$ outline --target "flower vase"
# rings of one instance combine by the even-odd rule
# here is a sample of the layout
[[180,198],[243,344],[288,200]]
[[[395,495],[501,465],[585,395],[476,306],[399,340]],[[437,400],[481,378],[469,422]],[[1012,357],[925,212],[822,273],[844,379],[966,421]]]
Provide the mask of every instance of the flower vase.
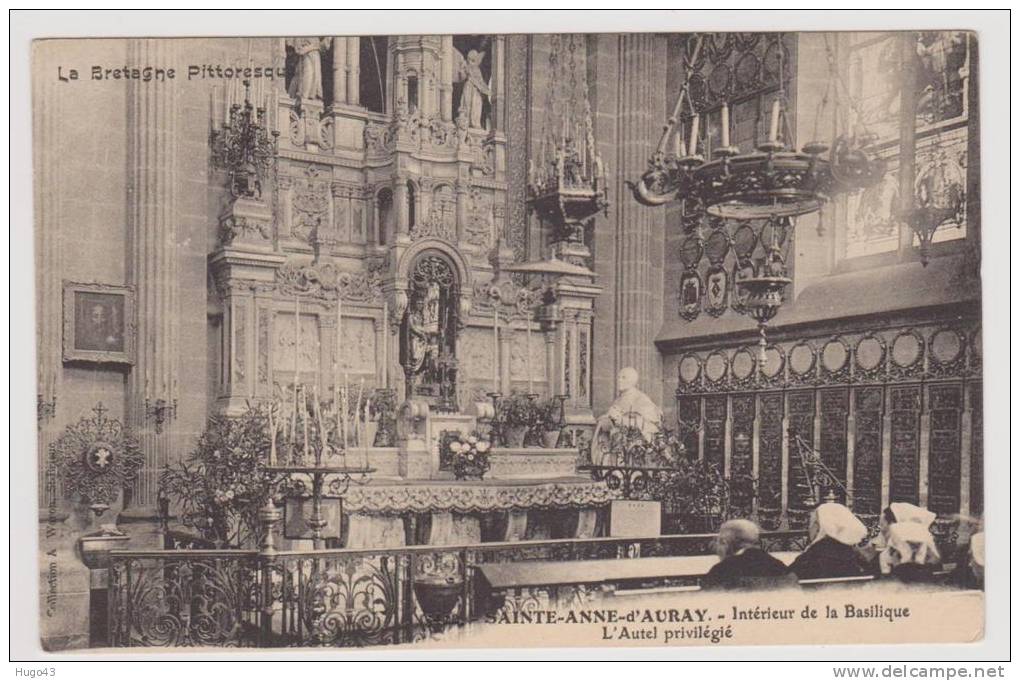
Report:
[[524,444],[524,440],[528,430],[528,426],[508,426],[505,430],[506,443],[509,448],[522,448]]
[[549,449],[556,448],[559,441],[561,431],[557,429],[557,430],[544,431],[542,435],[544,447]]

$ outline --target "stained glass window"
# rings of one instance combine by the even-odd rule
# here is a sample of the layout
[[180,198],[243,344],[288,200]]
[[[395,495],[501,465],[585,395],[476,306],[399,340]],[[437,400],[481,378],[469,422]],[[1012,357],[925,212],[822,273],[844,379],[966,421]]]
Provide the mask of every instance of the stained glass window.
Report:
[[[900,145],[902,78],[902,33],[851,33],[842,35],[841,51],[847,57],[843,65],[849,98],[840,114],[850,129],[873,134],[870,150],[887,161],[887,171],[881,182],[847,198],[845,205],[845,229],[842,241],[842,258],[851,258],[897,251],[907,226],[898,218],[901,182]],[[967,32],[942,31],[916,33],[916,83],[913,90],[916,101],[916,150],[914,188],[915,200],[934,192],[965,196],[967,167],[967,115],[970,45]],[[933,239],[934,243],[965,238],[968,231],[963,213],[940,226]]]

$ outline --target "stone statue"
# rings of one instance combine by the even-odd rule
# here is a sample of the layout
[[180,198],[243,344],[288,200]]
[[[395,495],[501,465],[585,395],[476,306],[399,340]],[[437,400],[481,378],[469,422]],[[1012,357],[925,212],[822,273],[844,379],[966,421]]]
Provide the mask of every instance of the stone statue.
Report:
[[287,40],[288,46],[292,48],[298,59],[295,71],[288,89],[288,96],[299,101],[306,100],[323,100],[322,81],[321,50],[329,48],[331,38],[300,37]]
[[466,57],[454,48],[455,57],[458,63],[455,75],[455,82],[464,83],[458,105],[458,118],[464,118],[471,128],[483,128],[482,119],[482,113],[483,105],[489,102],[490,92],[490,83],[486,82],[481,72],[481,64],[485,55],[485,51],[470,50]]
[[599,417],[596,429],[595,438],[602,432],[607,432],[613,428],[631,426],[639,429],[646,440],[650,440],[661,428],[662,418],[662,411],[648,396],[637,387],[639,376],[637,370],[631,367],[620,369],[617,380],[618,396],[606,413]]

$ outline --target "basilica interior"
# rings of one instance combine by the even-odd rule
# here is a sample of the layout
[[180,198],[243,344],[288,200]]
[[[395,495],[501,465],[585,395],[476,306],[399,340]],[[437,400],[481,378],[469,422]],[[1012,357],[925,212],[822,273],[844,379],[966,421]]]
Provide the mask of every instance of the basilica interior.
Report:
[[[824,502],[844,504],[875,534],[890,502],[906,502],[931,510],[940,546],[967,539],[959,520],[982,515],[982,387],[977,42],[968,32],[513,35],[406,35],[47,41],[35,45],[34,126],[40,601],[45,648],[171,645],[363,645],[408,642],[469,620],[499,586],[522,599],[518,583],[485,565],[705,554],[723,518],[751,518],[777,552],[802,549],[812,508]],[[145,79],[145,66],[174,68],[174,78]],[[123,78],[89,76],[94,65],[123,69]],[[77,63],[80,82],[51,77]],[[327,588],[346,595],[315,602]]]

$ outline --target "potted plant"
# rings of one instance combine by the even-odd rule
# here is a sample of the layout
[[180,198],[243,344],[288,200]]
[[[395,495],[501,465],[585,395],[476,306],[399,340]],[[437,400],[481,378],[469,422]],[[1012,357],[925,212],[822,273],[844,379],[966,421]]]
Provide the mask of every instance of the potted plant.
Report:
[[457,438],[450,441],[447,445],[452,456],[452,465],[454,474],[457,480],[472,479],[481,479],[491,466],[490,459],[491,443],[483,436],[473,431],[470,435],[461,435]]
[[251,407],[239,417],[213,416],[193,451],[183,460],[170,465],[159,478],[161,491],[178,510],[183,523],[196,529],[203,537],[219,547],[252,548],[259,546],[262,531],[257,513],[270,497],[275,475],[265,467],[269,449],[268,420],[264,411]]
[[514,392],[498,402],[498,417],[503,429],[506,446],[518,448],[523,447],[525,437],[528,431],[535,426],[537,419],[537,409],[533,399],[524,393]]
[[561,403],[554,399],[549,399],[541,404],[537,410],[537,428],[541,434],[542,443],[545,448],[555,448],[558,443],[561,432]]

